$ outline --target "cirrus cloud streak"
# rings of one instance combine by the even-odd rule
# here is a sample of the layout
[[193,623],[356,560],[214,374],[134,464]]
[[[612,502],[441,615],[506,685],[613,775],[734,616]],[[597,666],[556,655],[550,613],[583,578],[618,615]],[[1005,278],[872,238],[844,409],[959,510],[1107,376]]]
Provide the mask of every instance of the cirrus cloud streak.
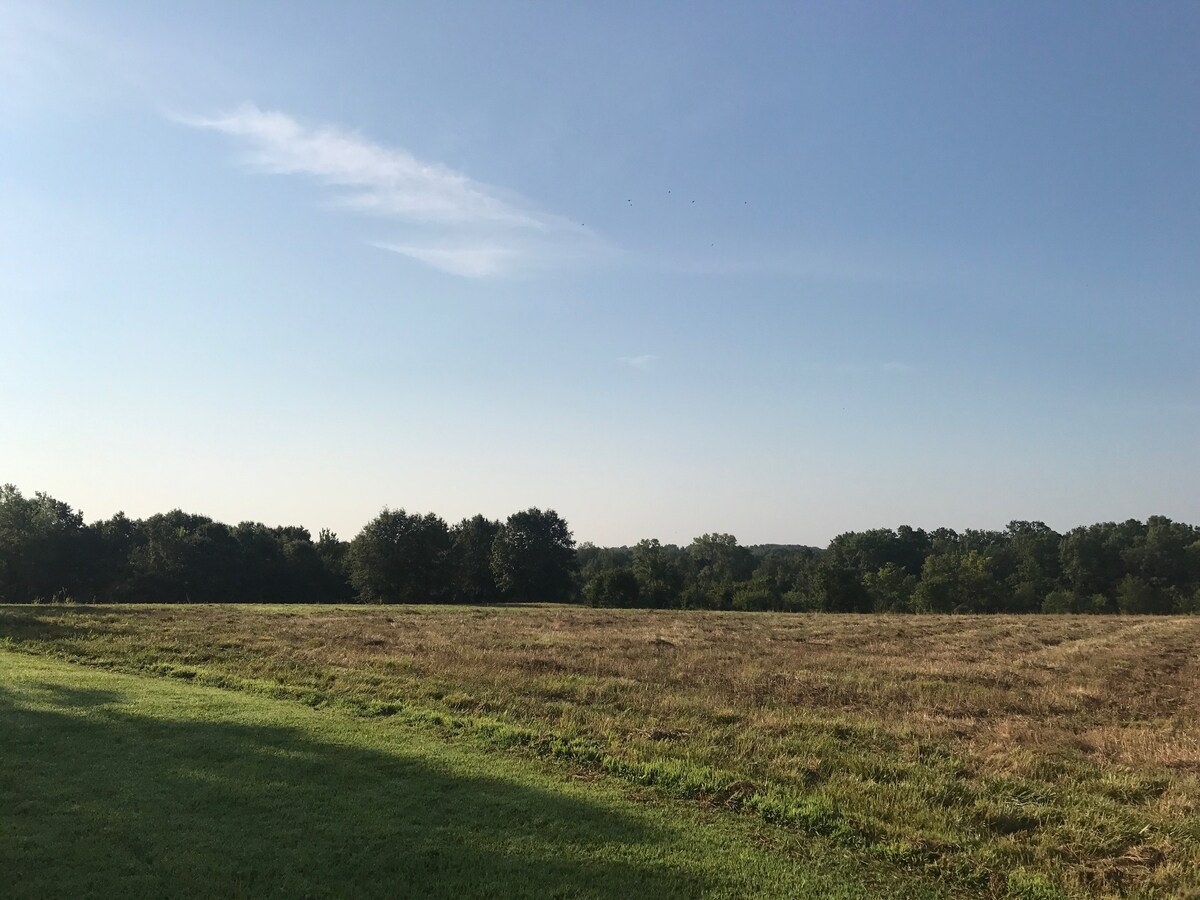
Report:
[[581,256],[582,247],[595,242],[594,236],[569,229],[564,219],[540,211],[521,199],[440,164],[422,161],[404,149],[380,145],[355,132],[331,126],[309,126],[284,113],[245,104],[228,113],[214,117],[174,116],[176,122],[191,127],[221,133],[239,141],[244,151],[241,160],[250,169],[264,174],[307,177],[336,190],[334,200],[339,207],[400,222],[406,231],[404,239],[371,239],[371,244],[456,275],[477,278],[491,277]]

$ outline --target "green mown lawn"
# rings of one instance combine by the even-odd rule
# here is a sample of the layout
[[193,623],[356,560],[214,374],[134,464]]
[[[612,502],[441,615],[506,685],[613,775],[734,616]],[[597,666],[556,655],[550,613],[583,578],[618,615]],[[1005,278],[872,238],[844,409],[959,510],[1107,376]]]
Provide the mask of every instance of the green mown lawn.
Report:
[[859,882],[852,856],[790,837],[753,819],[634,792],[610,778],[565,779],[561,770],[526,757],[462,746],[394,720],[360,718],[338,711],[152,677],[112,673],[21,653],[0,652],[0,869],[5,897],[462,897],[686,897],[931,895],[930,885],[904,884],[878,874]]

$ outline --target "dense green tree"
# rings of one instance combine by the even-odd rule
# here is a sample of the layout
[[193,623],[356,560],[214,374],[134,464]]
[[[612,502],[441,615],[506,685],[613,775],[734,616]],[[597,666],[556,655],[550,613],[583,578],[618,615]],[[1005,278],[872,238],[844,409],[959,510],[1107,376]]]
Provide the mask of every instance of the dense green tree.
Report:
[[322,563],[322,573],[323,588],[320,595],[324,602],[342,602],[352,600],[355,596],[354,589],[350,582],[347,559],[349,543],[338,539],[337,535],[329,529],[321,529],[314,547]]
[[772,553],[762,558],[751,579],[734,593],[734,606],[738,608],[784,611],[816,610],[823,607],[825,599],[823,590],[820,586],[821,555],[810,548],[796,547],[786,552]]
[[1166,590],[1143,577],[1131,574],[1125,576],[1118,584],[1116,590],[1116,605],[1122,614],[1162,614],[1171,612],[1173,606],[1172,597]]
[[96,521],[87,527],[89,596],[97,600],[126,600],[131,598],[130,582],[132,575],[131,555],[138,539],[140,523],[129,519],[123,512],[118,512],[110,519]]
[[1048,594],[1061,582],[1060,535],[1041,522],[1013,521],[1007,527],[1004,541],[994,548],[990,556],[994,576],[1002,582],[1009,596],[1004,606],[1010,611],[1031,612],[1041,608]]
[[736,586],[732,595],[730,605],[732,609],[743,611],[780,611],[784,605],[781,596],[772,590],[767,582],[753,578]]
[[[301,585],[293,583],[288,562],[284,555],[282,535],[261,523],[251,522],[242,522],[232,529],[233,538],[237,542],[239,555],[237,577],[240,595],[262,602],[285,596],[294,603],[310,599]],[[303,537],[308,538],[306,530]]]
[[500,589],[513,599],[524,602],[540,602],[565,601],[571,599],[577,563],[574,540],[566,522],[554,510],[530,509],[510,515],[495,538],[491,560],[493,574]]
[[1181,614],[1189,614],[1193,615],[1200,614],[1200,588],[1196,588],[1190,596],[1184,595],[1180,596],[1177,600],[1174,612]]
[[749,549],[738,544],[737,539],[731,534],[710,533],[695,538],[688,548],[688,556],[691,562],[691,578],[682,595],[685,606],[703,608],[729,609],[738,584],[749,579],[756,567],[756,559]]
[[500,521],[490,520],[481,515],[460,521],[452,530],[452,560],[453,570],[452,599],[456,602],[480,604],[497,602],[506,598],[496,582],[492,567],[492,553],[495,540],[502,527]]
[[577,582],[582,586],[599,574],[607,570],[632,567],[634,552],[630,547],[600,547],[590,542],[585,542],[576,549],[577,570],[576,574]]
[[819,611],[832,612],[869,612],[872,607],[872,599],[856,570],[834,559],[823,558],[817,564],[810,579],[809,608]]
[[645,604],[653,608],[679,607],[684,584],[686,560],[681,550],[673,545],[664,546],[656,539],[647,539],[639,542],[632,552],[632,570],[637,581],[640,596]]
[[711,533],[696,537],[689,546],[688,552],[696,567],[697,576],[715,581],[731,581],[735,582],[747,580],[754,570],[756,563],[754,556],[749,549],[738,544],[737,538],[730,534]]
[[128,586],[132,599],[155,602],[229,602],[244,598],[245,582],[240,547],[230,528],[205,516],[175,510],[152,516],[138,523],[134,545],[130,554],[130,580]]
[[973,549],[968,551],[934,554],[927,558],[913,596],[913,606],[917,611],[941,613],[952,612],[997,612],[1002,606],[1003,588],[991,573],[991,559],[978,550]]
[[0,598],[14,603],[76,596],[84,584],[83,562],[86,555],[83,516],[67,504],[39,491],[28,499],[12,484],[0,486]]
[[754,554],[757,561],[756,567],[748,579],[732,583],[729,605],[733,609],[751,611],[792,611],[803,608],[809,608],[804,601],[797,602],[811,588],[813,572],[815,566],[813,554],[809,547],[776,548],[765,555]]
[[887,562],[875,572],[868,572],[863,578],[863,584],[871,601],[872,609],[877,612],[913,612],[913,599],[919,579],[897,563]]
[[912,600],[914,610],[918,612],[931,613],[950,613],[959,601],[960,594],[957,576],[958,568],[956,556],[948,553],[937,553],[927,558],[923,566],[920,580],[914,592]]
[[1138,540],[1123,550],[1122,559],[1127,571],[1146,580],[1161,597],[1160,604],[1172,607],[1180,597],[1189,596],[1195,587],[1200,586],[1200,571],[1196,570],[1200,559],[1193,546],[1200,549],[1200,531],[1191,525],[1175,522],[1166,517],[1152,516],[1146,522],[1144,531]]
[[1051,592],[1044,598],[1039,611],[1050,614],[1063,614],[1077,612],[1081,601],[1073,591],[1060,589]]
[[930,554],[945,555],[961,551],[960,535],[953,529],[942,527],[936,529],[929,533],[930,549]]
[[929,535],[923,530],[901,525],[897,530],[880,528],[861,532],[850,532],[839,535],[831,541],[827,553],[837,564],[854,569],[861,575],[878,572],[882,568],[890,564],[913,576],[919,576],[925,559],[931,551],[932,543]]
[[363,601],[380,603],[428,603],[447,599],[450,570],[451,534],[446,522],[434,514],[408,514],[404,509],[385,509],[365,526],[351,543],[347,556],[349,579]]
[[1145,533],[1145,526],[1135,519],[1120,523],[1100,523],[1074,529],[1063,536],[1060,546],[1062,576],[1065,583],[1079,595],[1088,596],[1098,593],[1113,597],[1119,582],[1128,572],[1125,560],[1126,551],[1133,547]]
[[583,593],[585,601],[593,607],[632,608],[642,605],[638,581],[632,569],[627,567],[600,570],[592,575],[584,584]]

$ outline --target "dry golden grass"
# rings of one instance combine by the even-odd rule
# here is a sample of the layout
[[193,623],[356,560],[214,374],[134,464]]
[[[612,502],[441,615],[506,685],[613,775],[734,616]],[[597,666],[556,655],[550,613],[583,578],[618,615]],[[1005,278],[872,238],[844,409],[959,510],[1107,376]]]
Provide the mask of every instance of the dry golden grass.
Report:
[[828,813],[894,858],[995,887],[997,873],[1028,869],[1070,893],[1120,894],[1135,891],[1183,895],[1200,889],[1200,618],[854,616],[598,610],[556,606],[509,608],[401,607],[139,607],[0,611],[0,632],[12,644],[102,664],[280,685],[309,691],[316,702],[338,701],[440,711],[467,719],[507,723],[589,749],[579,760],[608,760],[608,770],[666,784],[666,771],[700,773],[689,783],[726,785],[720,792],[697,792],[702,801],[739,806],[745,797],[768,798],[747,806],[802,822],[814,808]]
[[[586,703],[593,714],[604,708],[632,735],[693,714],[781,733],[797,718],[822,713],[946,741],[1004,773],[1021,771],[1030,754],[1048,751],[1081,756],[1104,766],[1200,771],[1200,618],[957,617],[843,616],[601,611],[573,608],[473,610],[410,608],[300,615],[271,615],[248,650],[303,659],[321,667],[409,669],[413,677],[450,681],[467,691],[456,703],[509,714],[544,706],[552,713],[556,697]],[[248,624],[241,612],[224,620],[242,634]],[[198,650],[205,640],[189,633]]]

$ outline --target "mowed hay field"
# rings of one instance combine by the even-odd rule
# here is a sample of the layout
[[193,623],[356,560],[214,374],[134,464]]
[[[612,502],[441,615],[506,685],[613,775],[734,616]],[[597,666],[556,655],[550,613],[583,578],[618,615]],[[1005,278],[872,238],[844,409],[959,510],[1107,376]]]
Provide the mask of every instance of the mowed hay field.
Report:
[[[571,607],[246,607],[222,606],[16,607],[0,607],[0,649],[52,655],[75,671],[101,667],[181,691],[251,694],[255,700],[417,734],[462,753],[536,771],[573,790],[615,791],[627,802],[706,833],[734,827],[719,843],[746,849],[740,858],[766,895],[798,893],[785,877],[824,872],[850,896],[921,894],[952,896],[1200,896],[1200,618],[848,616],[594,610]],[[703,878],[679,875],[683,896],[704,895]],[[565,884],[561,896],[587,896],[586,879]]]

